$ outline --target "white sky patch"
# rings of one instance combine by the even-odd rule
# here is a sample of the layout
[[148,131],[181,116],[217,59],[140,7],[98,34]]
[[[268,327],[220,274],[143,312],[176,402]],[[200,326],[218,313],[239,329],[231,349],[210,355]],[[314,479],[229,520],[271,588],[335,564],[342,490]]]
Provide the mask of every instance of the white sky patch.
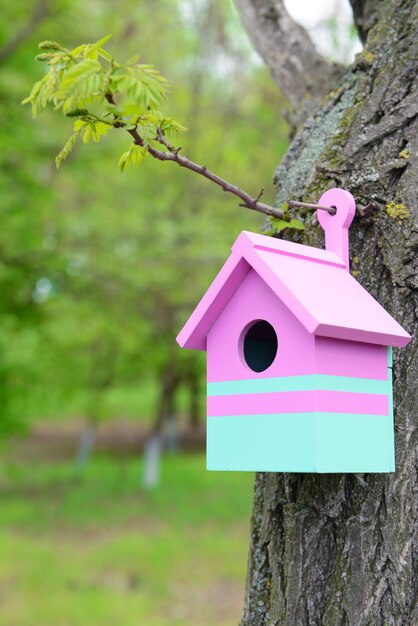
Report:
[[[353,61],[355,56],[362,48],[354,26],[351,7],[348,0],[283,0],[286,8],[292,18],[303,26],[307,31],[318,51],[330,61],[340,62],[348,65]],[[178,14],[181,20],[190,28],[195,28],[197,18],[200,12],[205,9],[206,3],[212,0],[180,0],[177,5]],[[211,70],[225,78],[235,70],[237,59],[218,51],[218,58],[215,54],[210,60]],[[258,65],[264,64],[260,57],[249,42],[247,34],[242,28],[242,33],[247,50],[249,64]],[[237,16],[237,23],[240,23],[234,0],[229,0]],[[236,37],[241,36],[235,32]]]
[[353,27],[353,20],[351,7],[348,0],[284,0],[285,7],[293,19],[305,27],[319,52],[332,60],[344,63],[351,63],[354,59],[355,54],[361,51],[362,47]]

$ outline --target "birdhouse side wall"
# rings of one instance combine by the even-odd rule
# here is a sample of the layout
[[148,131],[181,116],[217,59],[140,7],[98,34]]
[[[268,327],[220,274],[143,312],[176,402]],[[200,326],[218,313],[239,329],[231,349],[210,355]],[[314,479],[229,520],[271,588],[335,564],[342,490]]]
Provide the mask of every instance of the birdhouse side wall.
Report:
[[388,376],[387,351],[387,346],[316,336],[315,344],[316,372],[319,374],[362,378],[369,379],[387,380]]
[[326,338],[316,337],[315,345],[317,369],[318,409],[315,424],[316,452],[316,472],[390,472],[395,470],[395,459],[392,392],[392,370],[391,349],[385,346]]

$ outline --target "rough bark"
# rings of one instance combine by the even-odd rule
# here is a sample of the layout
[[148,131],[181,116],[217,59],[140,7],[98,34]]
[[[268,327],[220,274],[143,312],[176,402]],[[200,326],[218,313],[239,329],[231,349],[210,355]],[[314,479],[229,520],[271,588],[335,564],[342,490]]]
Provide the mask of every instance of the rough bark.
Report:
[[[317,201],[322,192],[331,187],[340,186],[349,189],[363,206],[373,202],[378,209],[366,218],[356,218],[350,230],[351,268],[357,279],[414,337],[407,348],[394,351],[394,397],[395,405],[396,473],[359,475],[257,474],[256,479],[246,599],[241,626],[413,626],[418,624],[417,528],[418,523],[417,441],[418,397],[418,132],[418,92],[416,80],[418,67],[417,0],[384,0],[377,2],[355,2],[366,42],[365,49],[297,134],[276,173],[278,204],[290,198]],[[315,216],[301,214],[307,226],[304,235],[294,235],[294,239],[316,246],[323,245],[322,234]]]

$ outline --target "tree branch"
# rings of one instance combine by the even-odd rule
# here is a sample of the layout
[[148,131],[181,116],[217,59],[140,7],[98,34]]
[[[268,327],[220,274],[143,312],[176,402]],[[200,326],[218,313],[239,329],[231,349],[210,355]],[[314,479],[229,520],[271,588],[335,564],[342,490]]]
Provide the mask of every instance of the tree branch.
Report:
[[38,0],[31,15],[26,23],[17,31],[13,37],[0,48],[0,64],[4,62],[8,57],[12,55],[22,42],[23,43],[31,34],[35,26],[46,18],[49,12],[50,4],[50,0]]
[[[150,145],[147,146],[148,153],[155,158],[162,161],[171,161],[182,167],[194,172],[202,176],[211,181],[220,187],[226,192],[234,195],[242,200],[240,206],[282,219],[285,215],[282,211],[259,201],[261,193],[255,198],[250,195],[239,187],[229,182],[207,169],[205,165],[202,166],[179,154],[181,148],[175,148],[169,144],[161,134],[156,139],[167,148],[168,152],[158,150]],[[128,130],[137,145],[143,146],[144,143],[137,130]]]
[[[182,167],[194,172],[200,175],[214,183],[220,187],[226,192],[234,195],[239,198],[242,202],[240,206],[271,216],[281,219],[285,217],[284,212],[260,201],[263,191],[260,192],[257,197],[253,197],[239,187],[229,182],[207,169],[205,165],[202,166],[179,154],[182,148],[172,146],[165,138],[163,133],[160,129],[155,139],[168,150],[167,151],[159,150],[148,144],[146,148],[149,154],[154,158],[161,161],[171,161]],[[126,129],[131,136],[137,146],[145,147],[145,143],[137,129]],[[106,98],[109,103],[116,104],[112,94],[107,94]],[[115,121],[113,125],[119,128],[124,128],[125,124],[119,121]]]
[[361,40],[364,45],[366,41],[368,33],[378,20],[378,11],[380,0],[349,0],[353,11],[354,21]]
[[310,96],[313,103],[327,93],[342,73],[342,67],[338,65],[329,63],[318,53],[305,29],[294,21],[289,15],[284,7],[282,0],[235,0],[242,21],[251,38],[253,44],[268,66],[276,83],[287,96],[292,104],[296,108]]

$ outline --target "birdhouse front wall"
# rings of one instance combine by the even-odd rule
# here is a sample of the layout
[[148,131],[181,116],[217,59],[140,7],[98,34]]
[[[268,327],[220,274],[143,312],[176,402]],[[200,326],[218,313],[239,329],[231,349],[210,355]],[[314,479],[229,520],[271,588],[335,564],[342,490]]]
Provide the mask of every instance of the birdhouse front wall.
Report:
[[[315,372],[315,340],[285,306],[281,302],[255,271],[251,270],[232,297],[207,336],[207,381],[212,382],[253,379],[311,374]],[[278,344],[277,355],[271,366],[261,373],[251,370],[243,358],[241,340],[244,329],[256,320],[264,320],[270,323],[276,331]]]
[[[310,458],[301,459],[298,449],[309,450],[309,441],[313,436],[313,424],[312,415],[315,410],[315,395],[313,390],[301,393],[293,388],[294,380],[315,374],[315,339],[300,323],[259,276],[255,271],[251,269],[207,335],[207,468],[215,470],[242,470],[279,471],[278,467],[294,467],[294,471],[307,471],[314,463],[314,446],[311,445]],[[265,321],[272,325],[277,335],[277,354],[270,367],[260,372],[253,371],[245,361],[242,338],[250,324],[261,320]],[[291,414],[291,419],[286,418],[284,401]],[[293,412],[291,406],[295,407],[298,402],[300,410]]]
[[[251,270],[207,335],[207,416],[207,469],[232,470],[307,472],[339,472],[394,471],[393,431],[390,372],[386,347],[356,342],[317,337],[308,332],[255,272]],[[251,328],[260,323],[272,326],[277,338],[277,351],[270,365],[262,371],[255,371],[247,361],[244,342]],[[263,359],[263,336],[258,343]]]

